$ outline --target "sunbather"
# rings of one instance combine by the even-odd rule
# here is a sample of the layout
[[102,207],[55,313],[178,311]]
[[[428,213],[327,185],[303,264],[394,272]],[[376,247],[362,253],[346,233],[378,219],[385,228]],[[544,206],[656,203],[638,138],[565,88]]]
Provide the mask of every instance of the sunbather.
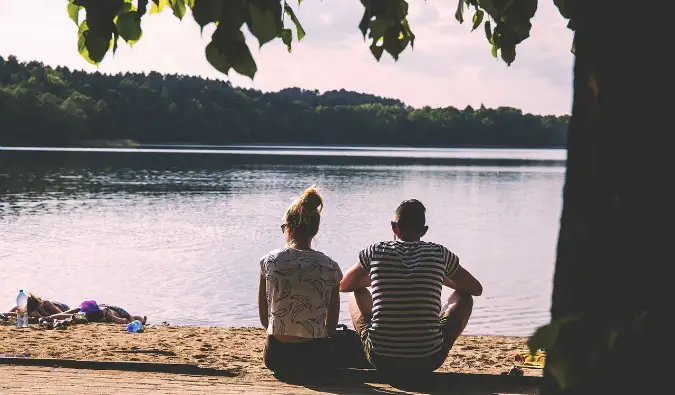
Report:
[[60,320],[70,318],[75,314],[81,312],[85,313],[86,317],[89,322],[105,322],[119,324],[126,324],[131,322],[137,320],[144,324],[148,321],[146,316],[136,316],[132,315],[122,308],[114,305],[98,304],[94,301],[85,301],[77,308],[71,309],[62,313],[52,315],[47,318],[50,320]]
[[[28,292],[27,299],[27,313],[30,318],[38,318],[47,317],[51,315],[62,313],[69,310],[69,306],[64,303],[54,301],[44,300],[38,296]],[[5,316],[16,316],[16,305],[8,313],[4,313]]]

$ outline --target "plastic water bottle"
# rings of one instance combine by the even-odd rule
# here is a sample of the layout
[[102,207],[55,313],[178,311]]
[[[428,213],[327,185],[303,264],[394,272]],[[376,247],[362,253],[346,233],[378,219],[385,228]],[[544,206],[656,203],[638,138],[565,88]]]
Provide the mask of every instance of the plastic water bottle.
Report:
[[127,332],[132,333],[140,332],[143,328],[143,324],[138,320],[135,320],[128,324],[126,328]]
[[28,299],[25,293],[21,289],[17,297],[16,306],[16,322],[17,320],[16,327],[19,328],[28,328],[27,303]]

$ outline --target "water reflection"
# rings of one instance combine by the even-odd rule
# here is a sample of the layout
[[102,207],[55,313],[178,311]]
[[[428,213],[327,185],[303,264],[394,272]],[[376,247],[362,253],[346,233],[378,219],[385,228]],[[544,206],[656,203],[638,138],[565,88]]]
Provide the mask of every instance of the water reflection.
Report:
[[[525,335],[547,320],[557,226],[561,202],[563,168],[554,166],[524,167],[451,166],[335,165],[311,162],[304,164],[233,163],[218,156],[95,153],[0,152],[0,203],[0,289],[9,290],[20,287],[72,303],[92,298],[122,305],[161,321],[225,325],[257,325],[256,292],[259,256],[283,243],[277,224],[290,200],[312,182],[322,187],[327,203],[316,247],[330,255],[346,268],[355,262],[358,250],[370,243],[390,236],[388,222],[392,211],[403,198],[418,197],[428,206],[430,231],[427,239],[443,243],[457,252],[463,264],[475,273],[485,285],[485,295],[477,301],[474,317],[468,329],[470,333]],[[14,291],[0,297],[9,306]],[[346,323],[346,305],[341,318]]]

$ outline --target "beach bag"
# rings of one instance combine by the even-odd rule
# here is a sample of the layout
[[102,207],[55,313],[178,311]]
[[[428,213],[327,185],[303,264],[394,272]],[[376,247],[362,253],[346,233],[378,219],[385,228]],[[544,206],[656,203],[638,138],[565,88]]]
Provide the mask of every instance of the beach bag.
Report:
[[338,324],[334,335],[329,338],[329,349],[333,360],[338,368],[357,368],[361,369],[374,368],[367,359],[360,339],[356,331],[348,328],[342,324]]

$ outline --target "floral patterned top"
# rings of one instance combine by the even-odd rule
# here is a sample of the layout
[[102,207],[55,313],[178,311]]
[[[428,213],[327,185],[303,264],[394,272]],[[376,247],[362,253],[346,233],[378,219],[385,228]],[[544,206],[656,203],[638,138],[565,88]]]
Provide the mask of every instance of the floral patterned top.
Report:
[[338,285],[343,276],[342,272],[338,264],[320,251],[302,250],[287,247],[283,249],[273,250],[260,260],[262,274],[266,279],[266,295],[268,306],[269,324],[266,332],[270,335],[284,335],[308,338],[327,338],[327,333],[325,324],[332,288]]

